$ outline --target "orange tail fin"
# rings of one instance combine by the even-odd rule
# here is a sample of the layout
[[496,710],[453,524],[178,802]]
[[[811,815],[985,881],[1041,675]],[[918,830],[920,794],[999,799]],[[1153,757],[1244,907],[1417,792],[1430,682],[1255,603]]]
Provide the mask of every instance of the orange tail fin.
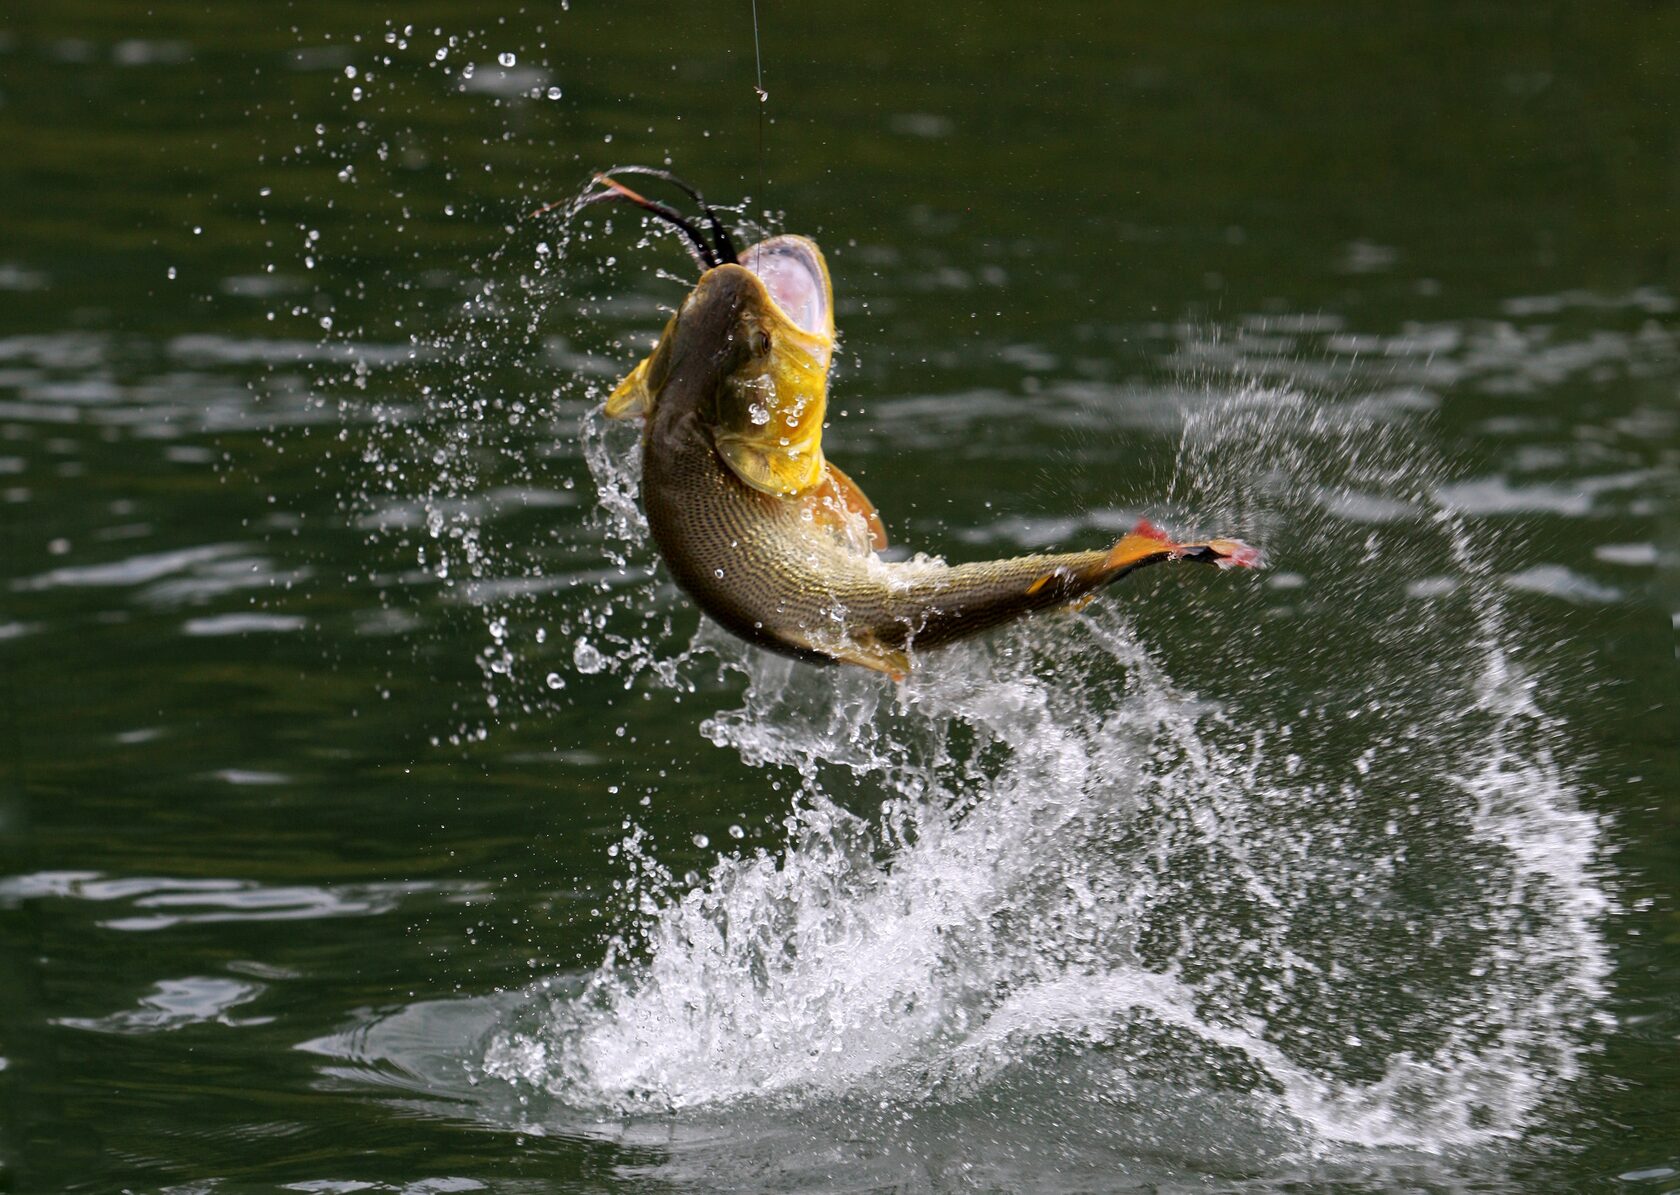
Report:
[[1164,560],[1185,560],[1213,564],[1221,568],[1240,567],[1259,567],[1263,560],[1259,550],[1239,540],[1219,539],[1195,543],[1177,543],[1145,519],[1139,521],[1132,531],[1120,539],[1111,550],[1104,564],[1106,570],[1128,569]]

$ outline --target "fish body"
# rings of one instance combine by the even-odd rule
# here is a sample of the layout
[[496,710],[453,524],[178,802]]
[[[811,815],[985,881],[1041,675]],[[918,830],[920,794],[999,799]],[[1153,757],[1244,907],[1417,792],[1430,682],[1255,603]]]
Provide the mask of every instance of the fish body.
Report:
[[677,583],[707,614],[743,640],[811,662],[851,662],[902,678],[911,668],[913,653],[972,636],[1042,609],[1068,606],[1141,566],[1174,558],[1252,566],[1258,554],[1236,540],[1178,545],[1145,524],[1109,549],[948,565],[923,559],[889,562],[877,555],[886,545],[885,527],[862,492],[821,451],[827,372],[833,346],[832,295],[820,250],[805,238],[777,236],[706,272],[667,326],[653,354],[634,369],[607,402],[608,415],[645,417],[641,490],[652,536]]

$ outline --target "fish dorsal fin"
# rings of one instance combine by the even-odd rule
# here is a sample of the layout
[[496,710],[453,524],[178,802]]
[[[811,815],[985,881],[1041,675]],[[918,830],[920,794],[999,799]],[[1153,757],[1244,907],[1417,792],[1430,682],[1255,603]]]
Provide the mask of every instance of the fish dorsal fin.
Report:
[[641,361],[615,388],[605,403],[605,415],[617,419],[645,417],[650,414],[659,392],[668,380],[671,351],[670,346],[676,323],[674,315],[666,326],[652,353]]
[[766,337],[764,357],[742,369],[719,394],[714,436],[719,455],[743,482],[764,493],[784,497],[807,493],[822,482],[826,472],[820,437],[826,416],[827,378],[835,341],[831,282],[821,253],[813,241],[797,236],[776,236],[751,247],[741,255],[741,263],[764,287],[755,311],[757,333]]
[[886,550],[889,542],[884,523],[873,504],[852,479],[832,463],[828,461],[824,477],[808,496],[814,522],[833,531],[843,539],[852,540],[859,519],[867,535],[869,547],[876,551]]

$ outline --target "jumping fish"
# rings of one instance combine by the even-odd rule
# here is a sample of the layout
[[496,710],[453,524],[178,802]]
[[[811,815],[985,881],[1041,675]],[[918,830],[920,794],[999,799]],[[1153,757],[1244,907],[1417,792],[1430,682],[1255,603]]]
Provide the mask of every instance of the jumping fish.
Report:
[[721,223],[694,190],[661,170],[620,167],[613,172],[651,174],[678,185],[698,203],[713,233],[710,244],[691,221],[602,174],[580,204],[606,200],[628,201],[679,227],[703,272],[650,353],[609,395],[604,412],[615,419],[644,419],[641,490],[651,535],[678,585],[714,620],[746,641],[805,661],[853,663],[903,680],[917,653],[980,633],[1036,611],[1084,604],[1097,590],[1144,566],[1179,559],[1224,567],[1259,565],[1259,551],[1233,538],[1178,544],[1145,521],[1107,549],[951,565],[932,560],[886,561],[878,553],[889,546],[884,524],[867,496],[823,454],[821,441],[835,331],[832,288],[824,257],[813,240],[797,235],[772,236],[738,255]]

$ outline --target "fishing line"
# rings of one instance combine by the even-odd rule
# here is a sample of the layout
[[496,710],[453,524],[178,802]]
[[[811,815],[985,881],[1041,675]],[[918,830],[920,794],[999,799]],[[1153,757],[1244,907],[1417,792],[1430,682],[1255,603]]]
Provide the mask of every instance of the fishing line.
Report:
[[755,92],[758,102],[758,191],[755,196],[762,206],[764,202],[765,145],[765,106],[767,102],[767,94],[763,87],[762,62],[756,0],[751,0],[751,7],[753,27],[756,77]]

